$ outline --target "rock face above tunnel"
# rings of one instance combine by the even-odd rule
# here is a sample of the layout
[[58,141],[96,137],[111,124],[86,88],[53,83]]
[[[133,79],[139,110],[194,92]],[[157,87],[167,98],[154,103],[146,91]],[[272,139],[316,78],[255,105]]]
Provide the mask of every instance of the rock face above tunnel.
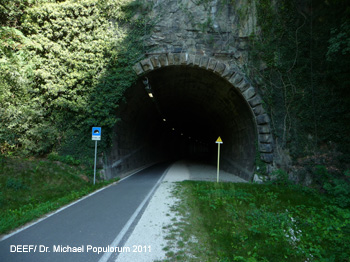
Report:
[[220,0],[204,1],[199,0],[195,1],[187,0],[155,0],[149,1],[150,9],[149,16],[151,33],[145,37],[144,45],[147,53],[183,53],[203,55],[214,57],[220,57],[223,62],[245,64],[248,56],[247,43],[249,36],[257,31],[256,20],[256,12],[255,1],[224,1]]

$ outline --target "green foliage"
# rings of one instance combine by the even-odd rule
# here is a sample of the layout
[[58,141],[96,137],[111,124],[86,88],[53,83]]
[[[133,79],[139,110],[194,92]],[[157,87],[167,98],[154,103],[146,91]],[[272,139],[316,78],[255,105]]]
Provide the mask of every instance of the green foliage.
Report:
[[283,170],[279,169],[275,170],[271,173],[272,180],[271,183],[273,184],[284,185],[286,186],[292,184],[292,182],[289,178],[289,176],[287,172]]
[[53,152],[49,154],[47,158],[50,160],[54,161],[58,161],[71,165],[80,165],[80,160],[74,159],[74,157],[70,155],[66,155],[62,156],[54,152]]
[[27,88],[31,85],[30,78],[32,74],[33,66],[28,52],[22,48],[30,42],[20,31],[13,28],[5,27],[0,27],[0,79],[1,77],[0,86],[0,120],[2,124],[0,127],[0,148],[2,153],[17,147],[18,143],[21,139],[20,135],[32,124],[34,124],[38,114],[42,113],[42,109],[31,103],[31,98],[27,92]]
[[309,183],[307,185],[326,195],[332,202],[340,207],[350,207],[349,196],[350,198],[350,187],[349,170],[345,170],[339,167],[343,166],[339,162],[343,162],[343,154],[331,152],[321,154],[317,154],[300,159],[295,163],[294,173],[299,179],[299,183],[304,183],[305,177],[309,178]]
[[315,167],[313,175],[316,180],[325,192],[327,196],[329,196],[335,204],[341,207],[350,207],[350,188],[349,175],[349,171],[346,171],[344,175],[338,173],[336,174],[330,174],[325,166],[320,165]]
[[4,204],[5,200],[2,192],[0,190],[0,207],[1,209]]
[[77,165],[77,161],[70,157],[62,157],[51,153],[50,158],[56,161],[59,160],[62,162],[55,162],[44,159],[27,160],[22,158],[2,158],[3,165],[0,165],[0,234],[5,233],[28,222],[60,207],[95,190],[112,182],[98,181],[96,185],[92,185],[87,179],[85,174],[89,174],[89,169]]
[[350,12],[349,4],[344,1],[282,1],[256,0],[258,23],[261,30],[251,37],[251,46],[249,70],[251,76],[259,87],[272,120],[271,124],[278,146],[289,149],[294,159],[316,152],[320,145],[331,142],[336,143],[342,152],[348,152],[350,141],[347,135],[349,131],[349,115],[346,110],[350,105],[350,101],[347,89],[349,85],[349,41],[350,29],[348,19]]
[[327,59],[330,61],[336,61],[339,57],[340,56],[349,56],[350,52],[350,26],[349,21],[345,21],[342,25],[341,23],[340,29],[334,27],[331,31],[331,37],[329,40],[329,45],[327,55]]
[[0,29],[0,90],[0,122],[0,149],[2,154],[10,154],[15,151],[27,154],[47,154],[54,148],[59,152],[65,153],[71,144],[71,136],[80,138],[73,144],[77,152],[68,154],[83,158],[89,154],[93,145],[89,139],[92,126],[101,126],[105,132],[99,148],[103,152],[111,144],[112,128],[117,122],[114,114],[123,95],[124,90],[133,84],[136,77],[131,67],[140,56],[142,49],[141,37],[146,33],[144,28],[145,18],[133,18],[135,11],[142,6],[140,2],[127,0],[111,1],[83,0],[51,1],[39,0],[35,1],[17,0],[0,6],[0,12],[3,16],[1,22],[3,26]]
[[15,28],[20,26],[21,22],[21,18],[26,9],[34,4],[35,1],[31,0],[13,0],[9,1],[3,0],[0,3],[0,25],[2,26],[6,26],[13,27]]
[[182,220],[184,225],[180,227],[184,232],[198,240],[195,248],[186,251],[189,257],[193,254],[197,256],[196,249],[205,244],[201,252],[209,254],[203,261],[314,261],[347,261],[350,254],[348,247],[350,243],[350,211],[333,205],[328,199],[318,194],[304,191],[300,188],[281,185],[268,185],[221,183],[186,181],[179,183],[176,192],[176,196],[182,198],[178,205],[185,205],[184,209],[188,215]]
[[20,179],[15,179],[11,177],[9,177],[6,182],[6,186],[7,188],[15,190],[15,191],[27,189],[27,186],[23,184],[22,180]]

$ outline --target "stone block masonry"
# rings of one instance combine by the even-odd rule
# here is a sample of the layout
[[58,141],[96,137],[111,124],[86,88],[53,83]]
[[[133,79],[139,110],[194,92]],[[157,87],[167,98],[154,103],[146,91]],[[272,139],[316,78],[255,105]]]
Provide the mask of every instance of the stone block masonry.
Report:
[[[174,54],[170,53],[165,55],[155,55],[145,59],[134,65],[134,72],[140,76],[153,70],[157,70],[159,68],[173,66],[179,66],[198,67],[213,72],[223,78],[228,79],[230,84],[232,84],[232,88],[238,90],[249,105],[255,118],[257,130],[257,138],[259,145],[259,150],[261,154],[261,159],[267,163],[272,164],[273,160],[273,140],[269,124],[270,120],[261,103],[262,101],[261,97],[257,94],[256,90],[249,82],[249,81],[244,74],[235,64],[232,66],[215,58],[201,55],[193,55],[185,53],[179,54]],[[159,63],[160,59],[163,63]]]

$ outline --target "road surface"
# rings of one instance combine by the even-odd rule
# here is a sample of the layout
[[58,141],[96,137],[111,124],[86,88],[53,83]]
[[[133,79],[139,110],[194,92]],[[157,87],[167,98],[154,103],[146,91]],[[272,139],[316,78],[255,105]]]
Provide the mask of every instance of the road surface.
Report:
[[82,261],[87,262],[106,261],[110,258],[115,257],[117,251],[131,252],[149,248],[147,247],[129,247],[131,250],[118,250],[127,239],[140,216],[145,205],[161,180],[170,163],[162,163],[147,168],[89,197],[84,199],[28,228],[0,241],[0,261],[13,262],[23,261],[27,262],[54,261],[75,262]]

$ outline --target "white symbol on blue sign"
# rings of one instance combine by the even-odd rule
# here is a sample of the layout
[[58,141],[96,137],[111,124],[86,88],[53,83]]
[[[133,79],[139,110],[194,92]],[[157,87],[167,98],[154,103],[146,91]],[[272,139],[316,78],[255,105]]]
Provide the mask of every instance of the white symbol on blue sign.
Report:
[[93,127],[92,130],[92,140],[101,140],[101,127]]

